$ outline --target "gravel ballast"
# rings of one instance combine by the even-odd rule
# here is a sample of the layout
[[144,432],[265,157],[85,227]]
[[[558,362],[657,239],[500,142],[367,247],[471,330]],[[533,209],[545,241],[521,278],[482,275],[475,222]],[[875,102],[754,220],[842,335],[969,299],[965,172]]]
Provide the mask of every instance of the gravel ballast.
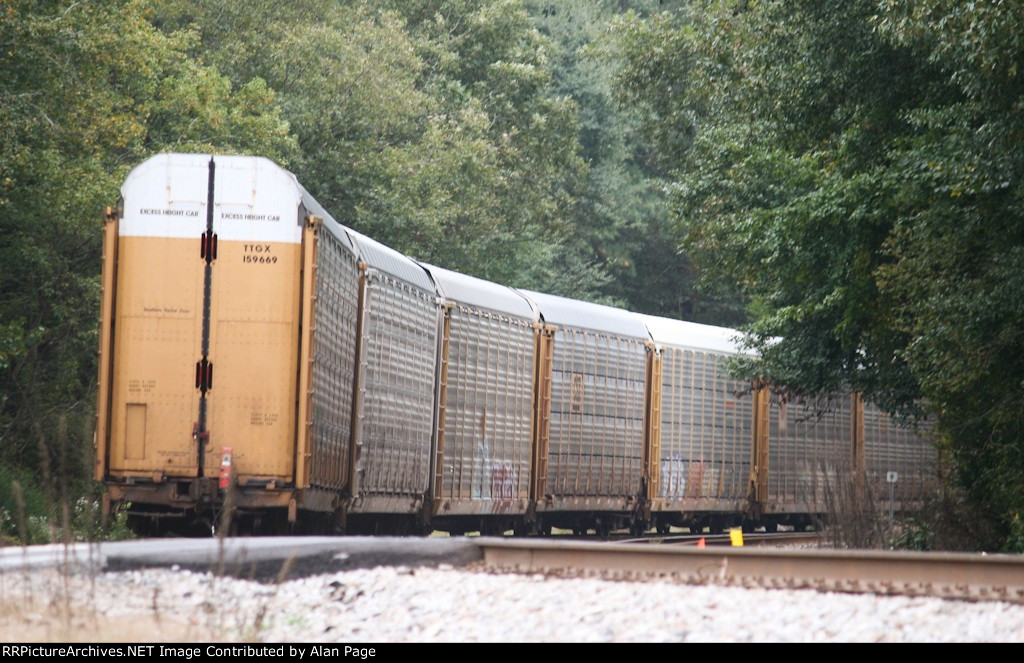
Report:
[[1024,641],[1024,605],[932,599],[689,585],[667,581],[623,582],[584,578],[568,579],[531,575],[494,574],[472,569],[383,567],[312,576],[275,585],[177,569],[128,571],[96,574],[31,571],[0,574],[0,640],[164,641],[363,642],[577,642],[676,641],[725,642],[800,641],[937,642]]

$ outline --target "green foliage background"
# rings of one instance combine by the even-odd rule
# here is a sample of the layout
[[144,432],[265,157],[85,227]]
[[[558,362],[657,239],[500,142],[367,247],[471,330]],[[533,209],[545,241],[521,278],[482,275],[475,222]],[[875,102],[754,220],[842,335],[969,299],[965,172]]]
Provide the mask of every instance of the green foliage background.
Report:
[[1020,2],[697,0],[365,0],[225,3],[208,0],[93,0],[86,2],[0,0],[0,474],[73,485],[67,495],[87,494],[96,370],[100,211],[114,202],[128,169],[159,150],[264,154],[290,169],[338,220],[418,258],[496,281],[686,319],[746,328],[762,360],[745,368],[796,394],[858,389],[893,413],[936,420],[955,476],[976,506],[1009,533],[1024,511],[1024,360],[1024,224],[1021,219],[1023,16]]
[[1024,168],[1021,66],[1024,62],[1023,12],[1020,2],[945,3],[931,0],[854,0],[849,2],[696,0],[678,11],[644,18],[632,14],[618,21],[620,52],[625,61],[617,83],[623,99],[646,108],[667,170],[675,227],[705,279],[734,283],[751,304],[750,342],[763,356],[757,366],[745,366],[791,391],[807,393],[858,390],[891,411],[911,417],[930,414],[939,426],[954,475],[975,504],[1008,533],[1024,511],[1024,358],[1022,354],[1024,227],[1021,205]]
[[[0,455],[6,505],[16,475],[25,495],[54,495],[48,504],[32,498],[26,506],[39,518],[56,519],[57,501],[96,493],[89,479],[95,392],[101,212],[118,199],[118,187],[130,168],[158,151],[208,151],[264,155],[289,168],[338,220],[418,258],[511,285],[626,305],[631,295],[648,291],[638,279],[623,287],[622,273],[633,279],[640,254],[648,248],[647,219],[666,219],[624,140],[629,122],[614,104],[606,65],[589,59],[590,79],[574,81],[567,76],[580,60],[575,49],[597,39],[618,7],[574,5],[586,27],[581,41],[543,24],[544,8],[515,0],[424,0],[393,2],[310,0],[241,3],[128,0],[53,1],[3,0],[0,4]],[[660,225],[656,243],[662,255],[675,260],[674,244]],[[581,119],[610,138],[592,137],[584,149]],[[600,117],[580,113],[583,97],[601,104]],[[14,536],[10,517],[0,527]],[[639,193],[637,205],[627,204],[633,190]]]

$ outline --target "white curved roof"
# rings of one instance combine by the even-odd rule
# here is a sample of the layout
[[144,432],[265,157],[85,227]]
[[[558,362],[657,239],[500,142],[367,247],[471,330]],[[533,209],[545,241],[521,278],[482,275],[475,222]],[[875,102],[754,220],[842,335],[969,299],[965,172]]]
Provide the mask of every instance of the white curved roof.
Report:
[[725,354],[751,354],[749,350],[742,348],[740,344],[742,333],[732,329],[641,314],[636,314],[646,326],[653,340],[659,347],[666,346]]
[[576,327],[627,337],[631,337],[646,341],[650,339],[650,335],[640,318],[634,313],[622,309],[570,299],[553,295],[524,290],[519,290],[536,304],[545,321],[554,325]]
[[344,245],[348,249],[357,256],[357,250],[353,243],[351,238],[344,227],[318,203],[306,189],[299,184],[302,196],[302,204],[306,209],[307,213],[320,217],[323,221],[324,227]]
[[537,316],[526,298],[511,288],[481,279],[425,263],[418,263],[427,270],[437,286],[438,294],[447,300],[508,315],[536,321]]
[[[265,158],[245,156],[198,154],[161,153],[153,156],[131,170],[121,188],[123,207],[119,235],[170,238],[196,238],[207,230],[208,215],[212,216],[213,226],[221,241],[269,241],[298,244],[301,240],[301,222],[297,212],[301,199],[301,188],[292,174]],[[211,163],[214,171],[214,210],[208,210]]]
[[292,173],[263,157],[229,155],[163,153],[152,156],[131,170],[121,188],[124,206],[119,235],[179,238],[197,238],[206,230],[210,161],[214,162],[214,229],[221,240],[301,242],[302,220],[299,216],[300,206],[324,219],[326,228],[349,248],[355,250],[350,239],[339,224],[307,192]]
[[521,291],[434,266],[420,264],[397,251],[338,223],[319,205],[290,172],[262,157],[224,155],[163,153],[150,158],[131,171],[121,189],[125,205],[119,234],[170,237],[198,237],[206,230],[209,166],[212,159],[215,167],[214,225],[221,239],[268,239],[296,243],[301,242],[300,206],[324,218],[326,228],[344,242],[371,267],[456,302],[532,320],[542,315],[546,322],[559,326],[569,326],[644,340],[652,339],[660,345],[730,354],[749,353],[739,346],[740,333],[730,329],[638,314],[621,309],[530,291]]
[[358,232],[346,227],[345,229],[349,234],[356,247],[360,258],[372,268],[389,274],[430,292],[436,292],[435,286],[424,268],[407,256]]

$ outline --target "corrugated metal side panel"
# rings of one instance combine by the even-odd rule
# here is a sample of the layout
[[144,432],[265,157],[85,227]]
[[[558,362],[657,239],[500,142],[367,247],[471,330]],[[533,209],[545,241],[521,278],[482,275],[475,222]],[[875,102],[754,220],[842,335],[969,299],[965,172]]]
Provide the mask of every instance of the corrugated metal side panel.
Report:
[[777,397],[772,398],[769,427],[768,501],[771,508],[824,511],[826,490],[836,488],[840,481],[849,481],[852,460],[851,417],[851,396],[843,395],[832,398],[823,398],[816,401],[780,403]]
[[662,377],[661,482],[659,497],[675,500],[684,499],[722,499],[739,500],[746,497],[750,466],[753,400],[748,384],[728,379],[725,367],[726,356],[706,352],[665,348],[662,353]]
[[363,332],[364,357],[360,422],[360,456],[357,462],[360,495],[423,495],[429,487],[433,419],[435,368],[437,345],[437,304],[435,295],[375,271],[370,271],[366,298],[366,315]]
[[347,485],[350,449],[353,384],[358,306],[359,272],[355,255],[351,251],[346,238],[341,239],[326,228],[319,235],[317,260],[312,379],[312,463],[310,479],[312,485],[338,491]]
[[643,425],[645,402],[646,347],[637,340],[572,329],[560,329],[555,332],[553,364],[547,493],[556,496],[602,496],[625,497],[638,495],[643,469]]
[[887,472],[894,471],[898,473],[898,479],[893,489],[894,499],[901,501],[922,499],[937,477],[937,450],[931,422],[926,421],[919,424],[916,430],[911,426],[901,426],[882,410],[870,403],[864,403],[865,464],[869,489],[876,499],[888,500],[889,488],[886,479]]
[[441,498],[457,500],[508,500],[528,498],[531,454],[531,421],[534,339],[533,325],[524,320],[495,315],[472,308],[459,306],[451,310],[445,430],[446,435]]

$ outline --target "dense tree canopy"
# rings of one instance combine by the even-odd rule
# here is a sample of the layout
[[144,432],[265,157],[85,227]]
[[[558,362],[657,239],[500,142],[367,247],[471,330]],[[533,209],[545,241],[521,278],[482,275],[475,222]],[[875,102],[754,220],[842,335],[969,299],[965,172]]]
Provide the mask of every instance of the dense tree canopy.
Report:
[[654,314],[720,324],[736,324],[745,318],[736,298],[696,289],[696,268],[688,256],[678,251],[678,241],[673,231],[660,170],[662,162],[651,127],[655,124],[643,108],[618,104],[613,84],[621,68],[614,36],[609,30],[609,19],[625,5],[645,15],[670,4],[651,0],[626,3],[589,0],[564,0],[554,3],[535,0],[528,5],[542,32],[550,37],[554,45],[553,74],[555,89],[576,101],[579,108],[579,138],[581,155],[588,165],[587,177],[568,221],[575,230],[576,249],[604,268],[608,281],[600,291],[614,302]]
[[[264,154],[291,169],[339,220],[421,259],[503,282],[569,295],[623,301],[620,293],[602,290],[612,282],[607,266],[579,236],[589,222],[577,212],[592,168],[580,147],[579,106],[571,91],[554,83],[557,42],[542,33],[525,5],[517,0],[384,2],[310,0],[235,4],[206,1],[97,0],[89,3],[13,0],[0,5],[0,330],[0,476],[13,465],[35,469],[63,462],[57,440],[72,437],[75,449],[88,449],[93,420],[101,210],[116,201],[118,188],[129,168],[159,150]],[[6,486],[0,498],[0,529],[13,508]],[[87,454],[75,452],[71,475],[85,476]]]
[[196,35],[185,32],[163,34],[148,21],[146,3],[101,1],[72,4],[24,1],[5,2],[0,9],[0,210],[0,440],[6,461],[35,465],[39,453],[46,452],[61,419],[77,441],[82,430],[89,441],[95,406],[94,395],[100,225],[102,206],[116,202],[118,187],[128,168],[154,151],[227,149],[278,156],[290,151],[294,141],[272,102],[275,94],[258,78],[237,85],[186,54]]
[[557,291],[596,294],[597,270],[567,244],[569,215],[586,169],[577,152],[576,106],[568,97],[552,92],[549,47],[519,2],[470,2],[430,0],[388,3],[306,1],[229,6],[213,1],[161,3],[157,21],[167,30],[189,29],[201,35],[193,50],[196,57],[209,58],[237,84],[257,76],[277,93],[277,104],[298,142],[287,164],[323,205],[345,223],[418,258],[499,281]]
[[1023,269],[1024,34],[1020,2],[746,0],[384,0],[222,3],[214,0],[94,0],[82,3],[6,0],[0,7],[0,466],[37,467],[55,458],[54,437],[88,438],[93,419],[100,214],[130,167],[159,150],[264,154],[291,169],[337,219],[423,260],[498,281],[703,322],[737,325],[749,320],[749,341],[762,355],[754,370],[786,390],[809,393],[856,389],[894,413],[932,415],[940,426],[953,465],[977,504],[1005,523],[1024,511]]
[[1024,226],[1019,200],[1024,195],[1020,66],[1024,61],[1021,8],[1017,2],[959,4],[862,0],[844,3],[705,1],[691,3],[687,12],[622,20],[624,66],[618,87],[624,99],[647,107],[671,185],[677,228],[708,278],[737,284],[752,302],[751,343],[761,351],[762,361],[748,368],[798,392],[858,390],[893,411],[915,415],[923,409],[937,418],[959,476],[977,502],[1006,523],[1024,511],[1024,391],[1022,346]]

